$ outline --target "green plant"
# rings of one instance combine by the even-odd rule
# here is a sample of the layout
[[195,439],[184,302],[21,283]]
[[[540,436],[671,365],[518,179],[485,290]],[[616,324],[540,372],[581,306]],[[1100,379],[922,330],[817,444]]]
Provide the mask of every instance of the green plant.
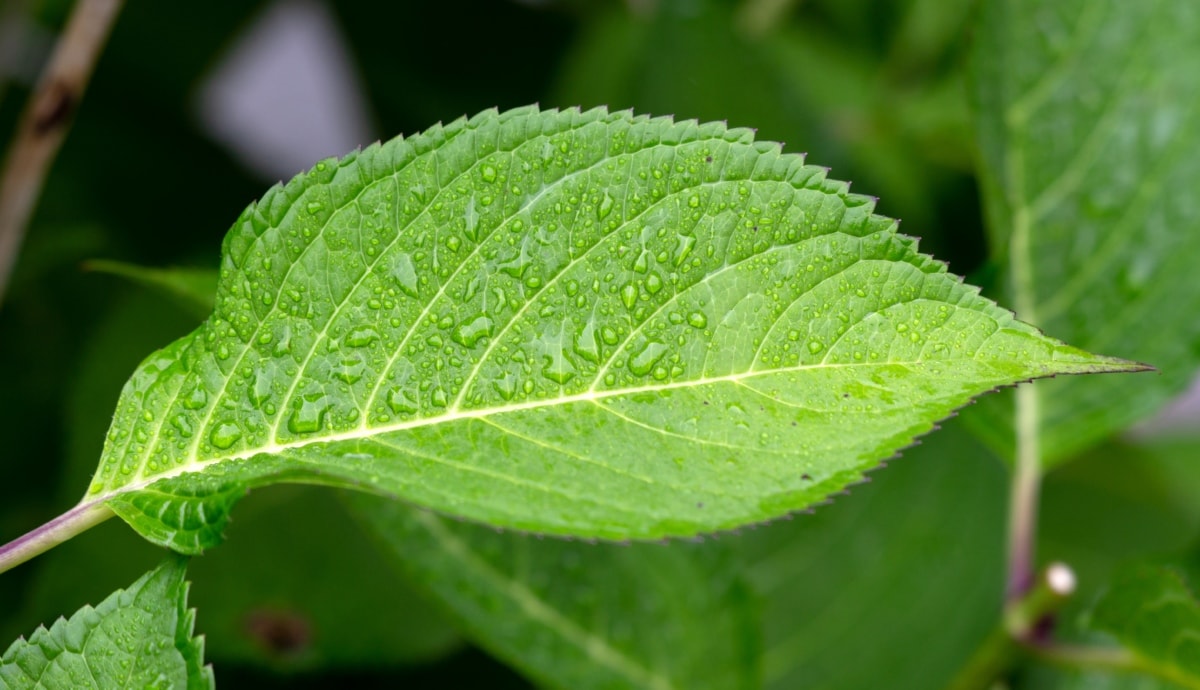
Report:
[[[1200,687],[1200,658],[1192,647],[1200,608],[1183,583],[1191,571],[1186,558],[1121,570],[1097,604],[1077,596],[1070,568],[1035,568],[1038,493],[1046,471],[1078,455],[1114,458],[1107,477],[1132,504],[1157,500],[1164,485],[1179,495],[1153,533],[1187,528],[1197,475],[1188,465],[1195,441],[1100,445],[1174,396],[1196,368],[1200,295],[1188,272],[1197,247],[1197,204],[1171,184],[1200,178],[1193,156],[1200,77],[1180,58],[1200,35],[1200,12],[1159,4],[1027,2],[984,2],[972,55],[972,90],[997,292],[1030,326],[928,257],[865,197],[746,129],[601,110],[495,109],[317,165],[247,208],[224,240],[219,275],[96,263],[184,300],[172,318],[212,312],[196,330],[148,357],[125,386],[91,485],[75,509],[0,549],[2,571],[117,515],[148,541],[192,556],[219,545],[247,492],[285,482],[335,487],[353,519],[405,572],[377,583],[381,593],[408,579],[452,613],[454,627],[413,601],[396,612],[421,617],[440,641],[346,656],[345,664],[440,654],[459,630],[541,683],[559,687],[729,688],[868,685],[984,687],[1004,676],[1030,686],[1142,680]],[[0,661],[0,687],[48,684],[107,687],[120,677],[163,686],[211,686],[184,597],[183,560],[174,556],[125,590],[13,645]],[[990,396],[882,476],[895,483],[891,494],[865,487],[797,524],[691,544],[679,540],[777,519],[842,492],[977,395],[1034,378],[1146,369],[1130,360],[1090,354],[1054,339],[1156,365],[1163,375],[1069,377]],[[868,608],[876,598],[893,625],[940,636],[931,648],[872,646],[877,631],[857,630],[821,659],[819,637],[849,633],[796,615],[820,600]],[[981,542],[969,557],[946,557],[947,580],[984,582],[961,602],[928,596],[909,611],[897,596],[930,591],[911,563],[923,553],[944,554],[954,540]],[[1013,461],[1007,569],[994,536],[994,467],[967,464],[990,453]],[[281,657],[310,633],[285,611],[261,610],[249,621]],[[354,558],[344,535],[317,521],[297,529],[318,539],[310,569],[336,552]],[[1087,574],[1086,539],[1062,540],[1044,539]],[[248,556],[236,564],[252,583],[286,576]],[[894,556],[840,547],[859,529]],[[764,53],[793,62],[811,41],[779,42]],[[1137,319],[1176,324],[1179,337],[1149,338]],[[872,647],[872,664],[847,662],[857,647]],[[93,565],[124,557],[110,548],[86,560]],[[973,615],[1004,597],[1004,616]],[[237,548],[236,537],[190,567]],[[746,9],[746,32],[768,21]],[[1157,39],[1128,56],[1143,33]]]

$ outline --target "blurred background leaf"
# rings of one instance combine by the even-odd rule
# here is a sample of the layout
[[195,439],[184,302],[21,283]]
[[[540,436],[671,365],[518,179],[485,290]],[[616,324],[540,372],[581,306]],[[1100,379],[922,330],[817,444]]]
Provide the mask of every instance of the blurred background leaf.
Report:
[[765,635],[764,673],[767,688],[934,688],[946,686],[999,619],[1003,588],[1003,539],[1006,483],[1002,468],[957,424],[932,434],[883,469],[870,475],[871,481],[810,515],[745,533],[737,542],[748,558],[749,578],[764,597]]
[[722,540],[701,544],[678,542],[663,544],[591,544],[517,534],[501,534],[487,527],[456,522],[376,496],[348,493],[343,495],[369,530],[463,625],[473,639],[549,687],[577,690],[624,687],[653,688],[750,688],[758,686],[759,622],[752,594],[741,578],[741,563]]
[[[1200,159],[1191,154],[1200,142],[1200,5],[1172,1],[1076,0],[988,0],[982,3],[972,65],[972,93],[993,256],[1003,268],[1004,300],[1022,318],[1081,348],[1156,365],[1158,374],[1126,377],[1085,377],[1035,383],[1041,461],[1049,468],[1156,412],[1188,386],[1200,365],[1200,285],[1192,267],[1200,249],[1200,205],[1193,191],[1200,183]],[[1011,416],[1014,398],[1011,393],[987,399],[978,429],[1007,458],[1012,452]]]

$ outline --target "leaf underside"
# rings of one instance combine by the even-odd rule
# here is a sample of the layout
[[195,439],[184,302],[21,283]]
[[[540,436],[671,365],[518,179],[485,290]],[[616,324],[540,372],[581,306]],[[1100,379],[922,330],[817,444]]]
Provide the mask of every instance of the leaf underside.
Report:
[[690,535],[765,520],[812,504],[851,483],[976,394],[1033,377],[1132,368],[1129,364],[1072,349],[1021,323],[925,255],[865,198],[772,142],[755,142],[751,130],[594,110],[540,111],[532,107],[479,115],[321,163],[246,209],[225,239],[215,312],[197,331],[147,358],[122,393],[97,473],[83,502],[104,502],[149,539],[187,553],[216,544],[231,505],[251,487],[283,480],[372,490],[453,515],[521,530],[617,539]]
[[[996,257],[1004,261],[1010,302],[1020,317],[1081,347],[1150,363],[1162,371],[1158,376],[1074,378],[1038,385],[1038,433],[1043,463],[1050,467],[1152,414],[1187,387],[1200,367],[1200,282],[1195,277],[1194,257],[1200,252],[1200,208],[1195,191],[1200,181],[1200,51],[1200,4],[1170,0],[1005,0],[982,3],[972,65],[982,182]],[[1011,400],[990,399],[981,432],[1008,457],[1013,449]]]
[[26,640],[22,638],[13,643],[0,659],[0,689],[49,688],[93,688],[97,690],[128,687],[201,689],[214,687],[211,669],[203,665],[203,641],[192,636],[194,612],[186,608],[187,585],[184,579],[186,559],[171,557],[168,561],[140,578],[128,588],[115,592],[94,608],[86,605],[69,619],[59,619],[49,629],[39,628]]

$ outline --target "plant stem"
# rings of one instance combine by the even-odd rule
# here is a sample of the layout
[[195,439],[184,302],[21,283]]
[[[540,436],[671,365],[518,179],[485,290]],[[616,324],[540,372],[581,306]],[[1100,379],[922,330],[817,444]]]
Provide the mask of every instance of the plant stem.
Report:
[[113,512],[103,502],[91,501],[81,503],[70,510],[26,534],[0,547],[0,574],[114,516]]
[[45,178],[67,132],[105,40],[122,5],[122,0],[78,0],[36,89],[30,98],[14,136],[0,181],[0,303],[3,298],[29,220],[41,191]]
[[1033,584],[1035,541],[1041,474],[1039,439],[1039,407],[1038,392],[1034,384],[1025,384],[1017,389],[1015,410],[1016,454],[1010,497],[1008,544],[1008,563],[1006,597],[1010,603],[1020,599]]
[[1075,576],[1069,567],[1059,562],[1046,568],[1026,592],[1008,604],[999,623],[949,685],[949,690],[981,690],[992,686],[996,679],[1006,673],[1033,642],[1038,625],[1061,608],[1075,590]]

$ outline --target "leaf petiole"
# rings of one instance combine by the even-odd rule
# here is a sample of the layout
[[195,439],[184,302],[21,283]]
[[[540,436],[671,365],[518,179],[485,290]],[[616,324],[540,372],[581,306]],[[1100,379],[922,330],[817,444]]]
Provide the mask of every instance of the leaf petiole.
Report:
[[20,537],[0,547],[0,574],[58,545],[114,516],[112,510],[102,501],[84,501],[68,511]]

